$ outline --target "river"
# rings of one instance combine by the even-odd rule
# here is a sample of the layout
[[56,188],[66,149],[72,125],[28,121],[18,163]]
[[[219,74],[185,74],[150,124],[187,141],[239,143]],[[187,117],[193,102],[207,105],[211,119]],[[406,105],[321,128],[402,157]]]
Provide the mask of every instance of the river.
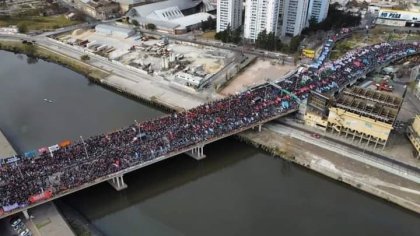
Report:
[[[205,147],[206,159],[199,161],[182,155],[137,171],[124,177],[129,188],[118,193],[109,185],[104,183],[65,197],[62,201],[76,210],[105,235],[113,236],[150,235],[374,235],[420,235],[420,216],[364,193],[267,154],[230,138]],[[65,139],[74,139],[116,129],[137,121],[141,121],[160,116],[162,112],[150,106],[121,96],[90,82],[82,76],[64,67],[43,61],[33,60],[21,55],[0,51],[0,127],[18,151],[22,151],[53,144]],[[45,102],[44,98],[54,102]]]

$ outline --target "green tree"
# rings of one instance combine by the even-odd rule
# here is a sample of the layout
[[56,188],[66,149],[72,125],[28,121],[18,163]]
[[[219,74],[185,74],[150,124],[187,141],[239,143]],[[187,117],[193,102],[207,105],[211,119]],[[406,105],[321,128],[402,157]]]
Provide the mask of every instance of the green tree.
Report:
[[156,25],[152,23],[149,23],[146,25],[146,29],[154,31],[155,29],[156,31]]
[[265,29],[258,34],[258,35],[255,43],[257,48],[260,48],[265,49],[265,46],[267,38],[267,32]]
[[201,27],[203,31],[212,30],[216,29],[216,21],[217,20],[213,19],[210,15],[206,21],[202,21],[201,23]]
[[242,39],[241,37],[242,31],[241,27],[238,28],[234,30],[233,31],[229,24],[226,29],[223,31],[217,32],[215,35],[215,39],[222,41],[224,43],[231,43],[238,44],[240,43]]
[[18,27],[18,32],[21,33],[26,33],[28,32],[28,28],[26,24],[24,23],[20,23],[16,26]]
[[241,27],[238,27],[237,29],[232,32],[232,42],[236,44],[239,44],[240,43],[242,38],[241,37],[242,30]]
[[289,52],[293,53],[297,52],[298,49],[301,41],[302,39],[301,35],[296,35],[298,36],[294,36],[291,40],[289,46]]
[[318,26],[318,22],[316,17],[314,16],[312,16],[309,20],[309,27],[310,29],[314,29]]
[[35,44],[34,46],[32,43],[28,43],[24,45],[24,50],[27,55],[32,56],[35,54],[36,50]]
[[79,58],[83,61],[87,61],[90,60],[90,59],[89,55],[83,54],[85,55],[83,55]]
[[135,26],[138,27],[139,26],[139,22],[137,20],[133,19],[132,21],[131,19],[131,23]]

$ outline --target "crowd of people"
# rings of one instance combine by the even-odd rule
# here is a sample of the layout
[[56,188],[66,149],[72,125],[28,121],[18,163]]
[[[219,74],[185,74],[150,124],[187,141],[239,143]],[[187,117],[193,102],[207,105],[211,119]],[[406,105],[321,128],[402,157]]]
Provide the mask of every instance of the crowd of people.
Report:
[[186,151],[199,144],[227,134],[232,134],[280,116],[283,114],[297,109],[301,101],[308,97],[309,91],[313,90],[324,93],[341,88],[379,65],[397,58],[420,52],[420,45],[411,43],[407,44],[394,42],[370,46],[348,53],[340,59],[323,65],[320,69],[313,71],[307,70],[294,75],[287,79],[277,82],[277,86],[267,84],[253,88],[245,92],[200,106],[190,110],[171,114],[155,119],[132,125],[126,128],[111,133],[94,136],[51,151],[44,151],[35,157],[27,157],[20,155],[9,161],[2,163],[0,167],[0,215],[28,205],[33,203],[65,192],[130,167],[138,165],[156,158],[176,152]]

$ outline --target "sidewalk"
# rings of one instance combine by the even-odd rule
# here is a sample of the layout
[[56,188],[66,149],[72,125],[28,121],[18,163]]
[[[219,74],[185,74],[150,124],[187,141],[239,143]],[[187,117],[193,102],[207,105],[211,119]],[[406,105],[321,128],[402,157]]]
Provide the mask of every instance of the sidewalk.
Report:
[[29,211],[30,215],[34,217],[31,221],[36,228],[33,232],[34,235],[45,236],[74,236],[74,233],[65,221],[57,209],[53,202],[47,203],[34,208]]

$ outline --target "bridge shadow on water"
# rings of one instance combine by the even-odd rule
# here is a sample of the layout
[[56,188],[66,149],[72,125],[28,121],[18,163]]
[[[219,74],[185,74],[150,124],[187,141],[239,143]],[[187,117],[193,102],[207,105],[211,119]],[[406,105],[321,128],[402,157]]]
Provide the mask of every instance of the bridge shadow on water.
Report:
[[[205,146],[204,152],[207,156],[204,160],[198,161],[184,154],[168,159],[125,175],[124,178],[128,188],[120,192],[115,191],[108,183],[103,183],[78,192],[74,193],[59,200],[72,208],[92,221],[98,219],[155,197],[172,189],[180,187],[188,183],[230,167],[242,161],[262,153],[257,149],[232,138],[227,138]],[[287,175],[290,170],[290,163],[284,161],[284,167],[281,174]]]

